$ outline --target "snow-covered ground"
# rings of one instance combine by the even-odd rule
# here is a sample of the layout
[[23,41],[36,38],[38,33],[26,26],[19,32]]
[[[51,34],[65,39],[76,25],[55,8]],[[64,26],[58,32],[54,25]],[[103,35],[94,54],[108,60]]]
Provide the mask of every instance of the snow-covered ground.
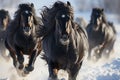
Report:
[[[105,13],[107,14],[106,16],[109,21],[113,21],[116,29],[117,31],[117,39],[114,46],[115,50],[114,54],[111,55],[110,59],[107,59],[103,58],[98,61],[99,62],[88,61],[85,59],[81,68],[78,75],[77,80],[120,80],[120,24],[117,20],[117,19],[116,15],[110,14]],[[30,74],[25,77],[21,77],[17,74],[16,70],[13,66],[12,61],[12,59],[9,61],[8,62],[0,56],[0,80],[47,80],[48,78],[48,70],[46,62],[41,59],[40,57],[40,55],[37,59],[35,63],[35,67],[34,71],[30,73]],[[87,22],[89,22],[91,13],[90,11],[88,12],[79,12],[75,11],[74,14],[75,12],[75,17],[80,16],[86,19]],[[65,77],[66,79],[67,77],[67,73],[64,71],[60,71],[59,74],[59,78]],[[41,1],[41,5],[44,5],[49,2],[47,2],[43,4],[42,3]],[[31,1],[33,0],[29,0]],[[36,0],[35,1],[36,3]]]

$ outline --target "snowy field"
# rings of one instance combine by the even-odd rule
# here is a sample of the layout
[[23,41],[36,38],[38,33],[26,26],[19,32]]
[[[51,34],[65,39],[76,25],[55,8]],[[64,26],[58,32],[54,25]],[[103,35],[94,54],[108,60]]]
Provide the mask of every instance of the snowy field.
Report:
[[[111,55],[110,59],[107,59],[103,58],[98,61],[99,62],[88,61],[85,59],[77,77],[77,80],[120,80],[120,25],[118,21],[117,22],[117,18],[116,15],[110,14],[106,16],[109,21],[113,21],[116,29],[117,31],[117,39],[114,46],[115,50],[115,52]],[[6,61],[5,59],[0,56],[0,80],[47,80],[48,78],[48,70],[46,62],[41,59],[39,55],[39,57],[37,57],[37,59],[35,63],[35,67],[34,71],[30,73],[30,74],[25,77],[21,77],[17,74],[16,70],[13,66],[12,62],[12,58],[10,61]],[[75,12],[75,17],[80,16],[84,18],[85,18],[85,19],[88,23],[90,19],[90,16],[91,12],[81,12],[83,13],[79,12]],[[60,79],[64,77],[65,78],[67,79],[67,74],[66,72],[61,70],[59,73],[59,77]]]

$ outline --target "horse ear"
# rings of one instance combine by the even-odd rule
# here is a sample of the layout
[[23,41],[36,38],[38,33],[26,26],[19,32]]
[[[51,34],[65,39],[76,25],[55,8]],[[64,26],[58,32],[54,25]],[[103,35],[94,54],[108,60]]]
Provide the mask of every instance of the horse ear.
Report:
[[31,7],[34,7],[34,5],[35,4],[31,3]]
[[68,1],[67,0],[67,5],[71,6],[70,2]]
[[59,7],[57,6],[59,5],[57,1],[54,5],[55,7]]

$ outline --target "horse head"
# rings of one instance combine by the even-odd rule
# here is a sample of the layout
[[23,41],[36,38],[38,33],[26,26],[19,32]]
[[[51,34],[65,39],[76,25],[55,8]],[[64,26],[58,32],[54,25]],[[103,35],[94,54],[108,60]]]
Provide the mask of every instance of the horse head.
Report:
[[3,9],[1,9],[0,12],[0,29],[2,30],[6,30],[6,26],[7,27],[10,20],[9,12]]
[[60,2],[56,2],[54,5],[54,6],[57,10],[55,17],[55,34],[57,38],[56,38],[59,43],[63,45],[65,45],[69,44],[69,36],[71,32],[73,17],[73,10],[70,3],[68,1],[67,4]]
[[[19,21],[20,28],[22,32],[26,35],[28,35],[32,34],[33,30],[35,30],[35,27],[33,26],[37,25],[37,23],[34,10],[34,4],[32,3],[30,4],[20,4],[19,7],[20,9],[18,10],[19,18],[18,22]],[[16,11],[16,13],[17,13],[17,12]]]
[[97,30],[98,30],[101,24],[104,23],[105,23],[106,20],[104,14],[104,9],[102,8],[93,8],[91,16],[91,21],[90,21],[94,26],[95,24],[94,29]]

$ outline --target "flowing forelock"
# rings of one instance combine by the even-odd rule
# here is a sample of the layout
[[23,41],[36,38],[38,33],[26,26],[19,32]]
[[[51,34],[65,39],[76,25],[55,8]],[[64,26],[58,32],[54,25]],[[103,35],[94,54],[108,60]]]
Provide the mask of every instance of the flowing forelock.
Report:
[[[47,28],[50,27],[51,25],[52,29],[55,25],[55,17],[58,11],[63,10],[69,12],[70,12],[71,16],[72,14],[72,20],[73,18],[73,8],[70,6],[69,6],[66,4],[60,1],[55,2],[52,6],[53,7],[47,8],[49,7],[45,6],[44,7],[41,14],[42,16],[42,21],[43,23]],[[48,27],[47,27],[47,26],[48,26]]]

